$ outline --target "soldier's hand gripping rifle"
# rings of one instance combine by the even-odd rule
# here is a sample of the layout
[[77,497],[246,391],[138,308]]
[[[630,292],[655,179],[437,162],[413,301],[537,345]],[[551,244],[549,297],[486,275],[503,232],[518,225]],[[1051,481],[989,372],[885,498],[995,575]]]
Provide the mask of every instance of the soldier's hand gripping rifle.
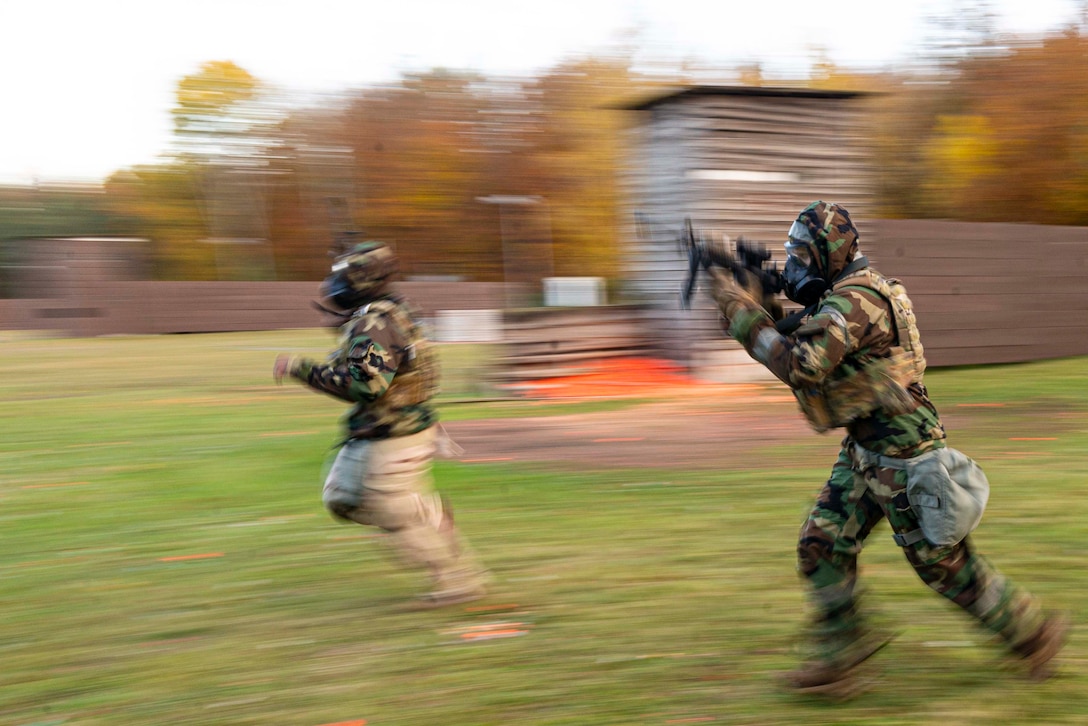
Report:
[[690,218],[686,218],[682,233],[678,241],[688,260],[688,275],[681,292],[681,304],[684,309],[689,309],[695,291],[700,270],[709,270],[713,267],[719,267],[730,271],[738,285],[751,289],[753,281],[757,281],[761,290],[759,302],[771,315],[779,332],[788,333],[797,327],[800,319],[798,315],[784,316],[781,303],[775,297],[786,289],[784,276],[771,261],[772,255],[763,245],[738,238],[735,247],[735,252],[731,252],[726,244],[713,244],[694,233]]
[[690,218],[687,218],[678,242],[682,253],[686,254],[688,261],[688,275],[682,290],[681,301],[683,309],[689,309],[696,288],[699,270],[710,271],[714,266],[729,270],[738,284],[746,288],[753,287],[752,280],[758,281],[764,299],[785,290],[785,284],[781,273],[770,263],[771,253],[758,243],[750,243],[742,237],[737,239],[735,253],[729,250],[727,244],[709,242],[700,235],[696,237]]

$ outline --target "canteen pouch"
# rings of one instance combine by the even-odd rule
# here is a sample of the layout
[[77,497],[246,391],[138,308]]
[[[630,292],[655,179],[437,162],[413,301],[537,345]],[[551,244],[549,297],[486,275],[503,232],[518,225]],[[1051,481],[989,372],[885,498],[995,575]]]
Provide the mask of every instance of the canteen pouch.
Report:
[[989,495],[989,484],[984,472],[972,459],[956,449],[945,447],[905,460],[907,475],[907,494],[908,500],[919,521],[921,532],[926,540],[937,547],[957,544],[976,528],[982,518]]

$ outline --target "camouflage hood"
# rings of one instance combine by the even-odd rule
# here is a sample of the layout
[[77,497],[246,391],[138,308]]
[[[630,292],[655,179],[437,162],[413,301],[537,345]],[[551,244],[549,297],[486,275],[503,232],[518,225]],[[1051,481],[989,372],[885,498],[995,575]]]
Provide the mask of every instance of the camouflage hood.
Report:
[[322,295],[342,310],[349,311],[390,294],[393,280],[399,269],[397,258],[388,246],[378,241],[366,241],[355,245],[348,251],[336,258],[329,275],[322,285]]
[[837,204],[820,201],[808,205],[799,215],[797,221],[806,226],[815,243],[817,264],[822,274],[829,282],[833,282],[859,253],[859,235],[846,209]]

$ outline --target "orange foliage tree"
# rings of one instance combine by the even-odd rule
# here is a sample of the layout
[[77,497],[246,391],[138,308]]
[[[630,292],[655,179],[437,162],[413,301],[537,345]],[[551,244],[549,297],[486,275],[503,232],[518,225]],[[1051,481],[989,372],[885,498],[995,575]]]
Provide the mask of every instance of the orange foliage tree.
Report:
[[[162,277],[210,278],[223,275],[208,239],[263,240],[279,279],[317,279],[327,270],[329,251],[339,233],[352,228],[396,246],[408,275],[448,275],[466,279],[536,281],[545,275],[619,275],[618,235],[624,208],[616,177],[628,160],[622,133],[628,118],[619,103],[668,80],[657,76],[652,83],[631,70],[630,57],[588,57],[570,60],[532,79],[499,79],[440,70],[410,75],[392,85],[360,89],[287,113],[255,78],[231,63],[208,64],[178,85],[177,149],[163,164],[116,173],[107,187],[114,209],[137,221],[135,232],[156,240]],[[923,72],[856,73],[839,68],[821,55],[803,86],[871,91],[873,162],[878,175],[877,198],[882,216],[1086,225],[1088,216],[1088,38],[1072,28],[1034,44],[978,45],[986,51],[946,55]]]
[[884,210],[891,216],[925,218],[944,217],[970,221],[1088,225],[1088,60],[1088,38],[1072,29],[1034,44],[1017,44],[1002,52],[965,57],[934,82],[910,85],[909,79],[895,79],[876,116],[877,164],[882,171],[881,197]]

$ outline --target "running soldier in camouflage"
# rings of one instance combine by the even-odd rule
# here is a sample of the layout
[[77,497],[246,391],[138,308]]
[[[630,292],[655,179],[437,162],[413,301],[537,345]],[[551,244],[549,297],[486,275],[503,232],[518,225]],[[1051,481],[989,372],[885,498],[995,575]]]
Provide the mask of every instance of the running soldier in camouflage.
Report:
[[454,524],[449,504],[434,491],[431,470],[438,416],[432,400],[438,389],[438,364],[436,354],[405,300],[393,293],[391,285],[398,268],[396,257],[383,242],[362,242],[337,259],[323,286],[324,299],[341,312],[328,311],[342,319],[339,345],[322,364],[304,357],[278,356],[273,371],[277,384],[287,375],[316,390],[353,404],[346,417],[347,434],[324,484],[323,501],[327,509],[340,520],[379,527],[389,533],[392,546],[405,562],[429,569],[434,587],[422,600],[425,605],[438,606],[477,599],[484,594],[486,571],[480,566]]
[[787,297],[807,308],[803,324],[788,336],[778,333],[771,316],[758,301],[760,291],[739,287],[728,273],[712,271],[713,293],[722,315],[724,329],[792,390],[806,418],[818,432],[845,427],[842,449],[800,533],[798,548],[799,571],[807,581],[815,615],[809,657],[785,678],[793,688],[835,694],[849,683],[852,669],[881,648],[890,638],[868,623],[860,607],[857,560],[870,532],[885,517],[909,563],[927,586],[962,608],[986,628],[999,636],[1024,663],[1033,679],[1049,676],[1050,661],[1063,644],[1070,624],[1063,614],[1045,614],[1036,598],[1008,580],[977,552],[969,536],[938,545],[922,537],[917,502],[908,498],[908,469],[924,455],[946,447],[944,427],[923,383],[925,359],[912,307],[902,284],[873,270],[859,253],[859,236],[846,208],[817,201],[804,209],[790,228],[785,271]]

